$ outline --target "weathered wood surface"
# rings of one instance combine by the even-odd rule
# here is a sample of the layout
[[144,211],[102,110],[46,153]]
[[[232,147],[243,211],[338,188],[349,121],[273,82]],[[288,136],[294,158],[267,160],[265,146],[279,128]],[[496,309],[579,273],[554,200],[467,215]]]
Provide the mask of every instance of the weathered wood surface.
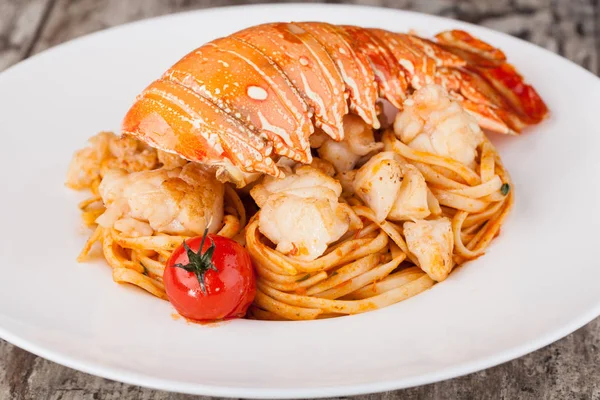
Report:
[[33,0],[29,1],[15,0],[2,0],[0,3],[0,71],[30,55],[33,49],[33,45],[39,42],[39,33],[41,32],[38,28],[49,10],[50,0]]
[[[460,378],[412,389],[358,397],[362,400],[389,399],[600,399],[600,318],[562,340],[532,354],[494,368]],[[559,53],[595,73],[600,75],[600,0],[486,0],[482,1],[440,0],[354,0],[347,3],[374,5],[414,10],[468,21],[509,33]],[[257,3],[261,1],[208,0],[204,1],[170,0],[0,0],[0,70],[44,49],[84,34],[131,21],[170,13],[207,7],[245,3]],[[160,400],[191,399],[196,397],[150,390],[98,378],[63,367],[28,353],[0,340],[0,399],[41,399],[56,400],[95,399],[110,400],[131,399]]]

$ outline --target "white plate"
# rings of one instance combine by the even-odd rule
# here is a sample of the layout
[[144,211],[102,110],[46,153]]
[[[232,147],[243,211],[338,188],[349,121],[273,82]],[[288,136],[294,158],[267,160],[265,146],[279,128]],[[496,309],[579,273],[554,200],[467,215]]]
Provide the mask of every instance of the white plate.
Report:
[[[340,6],[304,5],[274,6],[270,5],[194,12],[139,22],[85,37],[53,49],[24,62],[0,75],[0,183],[2,187],[0,214],[0,337],[36,354],[86,372],[129,383],[173,391],[233,397],[307,397],[357,394],[419,385],[465,374],[521,356],[568,334],[600,314],[600,267],[597,256],[599,227],[600,137],[598,130],[600,80],[575,65],[547,51],[511,37],[471,25],[425,15],[381,9]],[[116,129],[136,94],[180,57],[206,41],[263,21],[290,20],[321,20],[405,31],[414,28],[425,35],[452,28],[463,28],[503,49],[510,59],[543,96],[553,113],[551,119],[520,137],[495,138],[515,183],[517,206],[487,255],[453,273],[449,279],[417,297],[382,310],[350,317],[310,322],[281,323],[240,320],[209,327],[172,319],[172,307],[136,289],[113,284],[109,268],[103,263],[77,265],[75,258],[85,240],[76,204],[80,196],[62,187],[65,172],[73,151],[99,130]]]

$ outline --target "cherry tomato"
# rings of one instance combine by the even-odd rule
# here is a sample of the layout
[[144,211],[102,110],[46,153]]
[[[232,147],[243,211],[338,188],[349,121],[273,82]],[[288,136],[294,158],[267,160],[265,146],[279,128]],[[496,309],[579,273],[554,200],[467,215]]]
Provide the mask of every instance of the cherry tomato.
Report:
[[249,254],[243,247],[236,242],[228,238],[211,234],[204,235],[189,239],[175,250],[167,262],[163,277],[166,293],[170,301],[178,312],[184,317],[199,321],[219,320],[244,316],[254,298],[256,289],[254,272]]

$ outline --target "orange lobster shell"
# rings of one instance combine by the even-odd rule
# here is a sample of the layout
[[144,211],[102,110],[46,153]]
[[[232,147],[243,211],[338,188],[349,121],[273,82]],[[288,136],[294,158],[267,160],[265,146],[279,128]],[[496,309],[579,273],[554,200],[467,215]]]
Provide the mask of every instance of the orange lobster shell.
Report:
[[544,119],[549,111],[541,98],[506,60],[504,53],[462,31],[448,31],[437,34],[434,41],[411,35],[377,29],[335,25],[319,22],[295,22],[258,25],[212,41],[186,55],[141,93],[123,121],[122,133],[132,135],[159,149],[180,155],[188,160],[218,166],[226,165],[248,173],[258,172],[281,177],[276,161],[281,155],[306,164],[312,161],[309,139],[316,127],[338,142],[344,138],[342,123],[344,115],[350,112],[357,114],[369,125],[380,128],[375,105],[379,98],[384,98],[399,109],[408,95],[414,90],[431,83],[440,84],[474,116],[482,127],[495,132],[513,134]]

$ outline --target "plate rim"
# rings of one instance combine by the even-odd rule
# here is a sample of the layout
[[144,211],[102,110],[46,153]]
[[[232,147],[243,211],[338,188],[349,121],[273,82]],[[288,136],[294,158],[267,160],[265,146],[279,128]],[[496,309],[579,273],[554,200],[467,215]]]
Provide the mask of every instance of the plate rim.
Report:
[[[435,372],[423,374],[417,377],[393,379],[361,384],[341,385],[313,388],[252,388],[210,385],[199,383],[191,383],[153,377],[118,367],[106,367],[90,362],[83,361],[73,356],[66,356],[57,351],[49,349],[23,338],[0,325],[0,337],[15,346],[55,363],[89,374],[119,382],[157,390],[208,396],[257,398],[315,398],[335,396],[358,395],[410,388],[459,377],[489,368],[526,355],[561,339],[585,325],[600,315],[600,298],[595,305],[561,327],[532,340],[491,356],[486,356],[455,366],[444,367]],[[542,50],[547,55],[568,63],[596,79],[600,84],[600,77],[568,59],[533,43],[490,28],[450,18],[408,10],[350,4],[305,3],[293,3],[259,4],[241,4],[184,11],[143,19],[99,30],[67,41],[51,47],[15,64],[0,72],[0,81],[15,69],[81,41],[87,40],[91,37],[124,29],[130,29],[136,25],[151,24],[156,22],[190,16],[194,14],[240,12],[248,8],[266,9],[308,8],[321,9],[326,8],[342,10],[351,8],[369,10],[386,10],[391,12],[412,15],[416,17],[442,21],[447,24],[452,22],[486,31],[491,34],[503,36]]]
[[485,357],[456,366],[445,367],[435,372],[408,379],[404,378],[360,384],[331,386],[316,388],[262,388],[222,386],[182,382],[148,376],[117,367],[107,368],[83,361],[71,356],[64,356],[59,352],[46,349],[9,332],[0,325],[0,338],[21,349],[60,365],[95,376],[114,381],[150,389],[184,394],[232,398],[274,399],[320,398],[365,395],[411,388],[453,379],[494,367],[529,354],[565,337],[587,324],[600,315],[600,301],[593,309],[560,329],[540,337],[534,341],[521,344],[495,356]]

